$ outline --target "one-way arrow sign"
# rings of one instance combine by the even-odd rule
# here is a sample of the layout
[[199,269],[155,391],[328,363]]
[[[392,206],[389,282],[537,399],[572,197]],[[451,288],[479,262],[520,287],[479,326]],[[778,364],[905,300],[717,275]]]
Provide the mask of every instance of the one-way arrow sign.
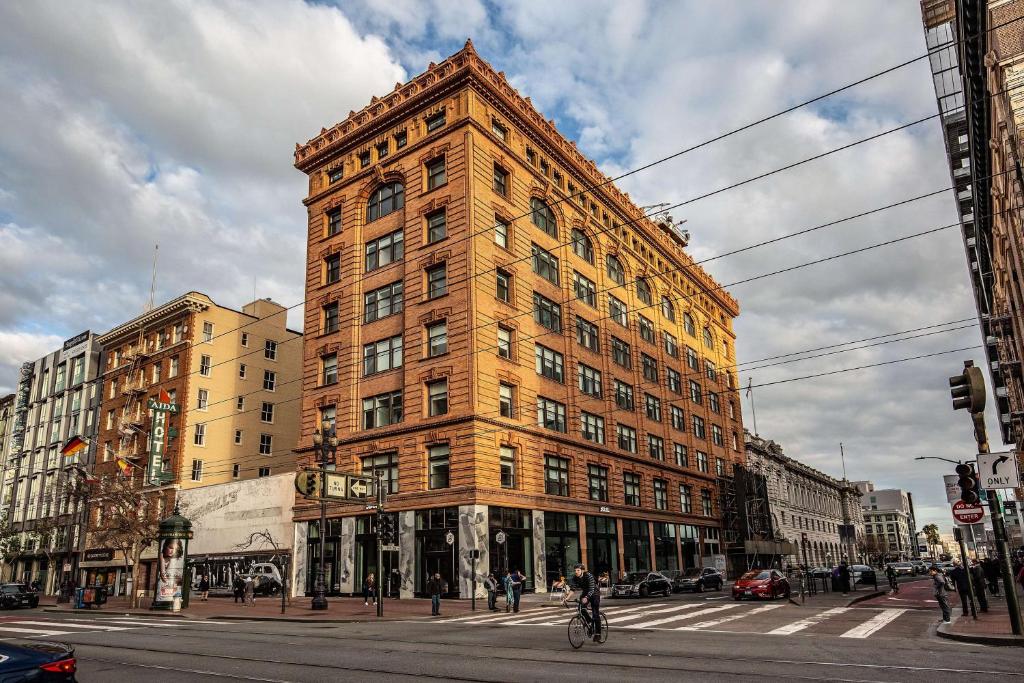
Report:
[[370,480],[365,478],[358,478],[353,476],[349,476],[349,492],[348,497],[359,499],[366,498],[370,489]]
[[1004,489],[1021,487],[1017,463],[1016,453],[1012,452],[988,453],[982,453],[978,455],[978,467],[981,487],[987,489]]

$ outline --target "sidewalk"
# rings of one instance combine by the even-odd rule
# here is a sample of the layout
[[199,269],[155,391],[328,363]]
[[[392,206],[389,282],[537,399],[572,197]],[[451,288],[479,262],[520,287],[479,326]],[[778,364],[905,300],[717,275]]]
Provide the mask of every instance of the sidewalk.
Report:
[[[293,597],[282,615],[280,598],[258,597],[253,607],[247,607],[228,598],[211,598],[206,602],[193,600],[189,606],[178,613],[149,609],[150,599],[142,599],[138,609],[129,609],[127,599],[123,597],[112,598],[103,607],[86,610],[74,610],[69,603],[55,604],[51,595],[39,605],[45,612],[72,612],[80,614],[109,615],[125,615],[193,619],[289,621],[306,622],[361,622],[378,620],[374,605],[364,606],[362,598],[346,597],[328,597],[328,610],[316,611],[311,609],[311,597]],[[384,600],[384,620],[401,620],[412,619],[431,620],[429,599],[417,599]],[[470,600],[441,600],[441,616],[459,615],[471,612]],[[477,611],[486,610],[486,599],[477,600]]]
[[937,635],[944,638],[960,641],[990,645],[1009,646],[1024,646],[1024,636],[1012,636],[1006,601],[1001,597],[988,595],[989,611],[985,612],[978,611],[976,620],[971,617],[969,613],[965,616],[961,615],[959,600],[954,593],[950,601],[953,606],[953,621],[948,624],[940,624],[937,629]]

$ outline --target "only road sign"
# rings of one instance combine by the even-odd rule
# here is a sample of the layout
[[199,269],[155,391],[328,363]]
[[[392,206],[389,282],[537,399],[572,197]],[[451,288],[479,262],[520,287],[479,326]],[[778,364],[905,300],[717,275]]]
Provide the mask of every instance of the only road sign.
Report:
[[984,516],[984,508],[978,503],[967,503],[963,501],[957,501],[952,506],[952,514],[955,520],[961,524],[973,524],[982,520]]
[[372,484],[369,478],[364,477],[348,476],[348,493],[347,497],[353,499],[363,499],[367,498],[372,488]]
[[996,453],[978,453],[978,472],[981,488],[989,489],[1020,488],[1020,481],[1017,463],[1016,454],[1011,451]]

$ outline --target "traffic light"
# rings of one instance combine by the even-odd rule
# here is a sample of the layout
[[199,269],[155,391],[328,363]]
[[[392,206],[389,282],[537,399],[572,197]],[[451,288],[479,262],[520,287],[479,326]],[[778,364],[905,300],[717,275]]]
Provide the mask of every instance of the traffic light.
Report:
[[384,545],[392,545],[397,544],[397,536],[396,519],[393,515],[387,514],[380,515],[380,532],[381,540]]
[[302,480],[302,487],[301,494],[309,498],[319,497],[321,481],[319,472],[313,471],[307,471],[304,478]]
[[965,369],[961,375],[950,377],[949,381],[954,410],[967,409],[973,414],[985,412],[985,386],[983,374],[979,368],[973,366],[973,363],[965,362]]
[[957,483],[960,490],[960,500],[966,503],[976,503],[979,501],[978,488],[978,482],[973,467],[967,464],[960,464],[954,469],[959,478]]

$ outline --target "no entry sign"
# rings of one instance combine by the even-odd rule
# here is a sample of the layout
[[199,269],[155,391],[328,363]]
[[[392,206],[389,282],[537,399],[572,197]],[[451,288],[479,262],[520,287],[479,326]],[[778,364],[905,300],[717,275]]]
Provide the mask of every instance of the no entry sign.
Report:
[[957,522],[963,524],[973,524],[982,520],[984,516],[984,508],[978,503],[967,503],[963,501],[957,501],[952,506],[952,515]]

